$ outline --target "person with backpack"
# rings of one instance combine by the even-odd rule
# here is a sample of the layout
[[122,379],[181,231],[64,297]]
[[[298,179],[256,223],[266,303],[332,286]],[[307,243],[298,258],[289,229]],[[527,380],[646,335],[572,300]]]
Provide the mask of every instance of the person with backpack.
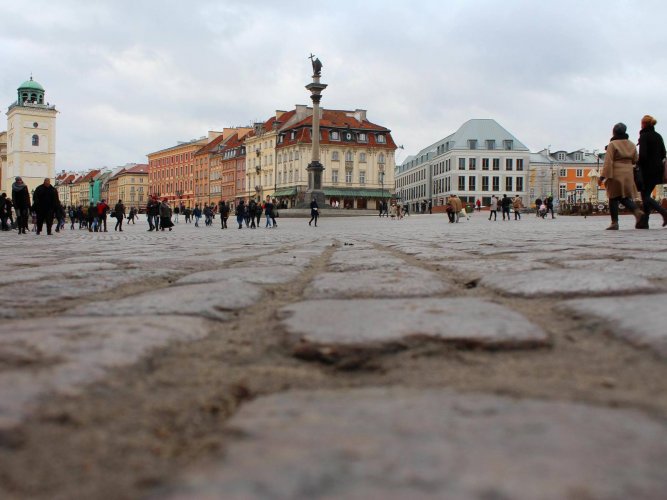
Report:
[[26,234],[26,229],[28,229],[28,217],[30,212],[31,204],[30,195],[27,187],[21,177],[16,177],[15,181],[12,185],[12,202],[16,212],[17,222],[18,234]]

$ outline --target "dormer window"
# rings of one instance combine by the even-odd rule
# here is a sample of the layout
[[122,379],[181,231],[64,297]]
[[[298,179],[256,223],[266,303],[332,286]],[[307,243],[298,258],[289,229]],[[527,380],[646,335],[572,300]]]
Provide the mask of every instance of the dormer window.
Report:
[[575,152],[575,161],[581,161],[583,160],[583,156],[581,152],[577,152],[576,154]]
[[562,152],[558,152],[560,153],[557,153],[557,160],[560,161],[565,161],[566,159],[566,153]]
[[469,142],[468,143],[469,149],[474,150],[478,149],[477,148],[477,140],[471,139],[467,141]]
[[358,136],[358,141],[361,142],[367,142],[367,134],[365,133],[359,133]]
[[344,135],[344,139],[347,141],[351,141],[353,137],[351,132],[345,132]]
[[495,150],[495,140],[486,140],[486,146],[487,150]]
[[329,135],[331,140],[336,140],[336,141],[340,140],[340,135],[338,131],[334,131],[332,130]]
[[386,142],[386,138],[384,134],[378,134],[377,138],[377,142],[381,144],[387,143]]
[[296,131],[292,131],[290,135],[290,139],[293,140],[296,138]]
[[513,148],[513,140],[505,140],[503,141],[504,149],[507,150],[512,150]]

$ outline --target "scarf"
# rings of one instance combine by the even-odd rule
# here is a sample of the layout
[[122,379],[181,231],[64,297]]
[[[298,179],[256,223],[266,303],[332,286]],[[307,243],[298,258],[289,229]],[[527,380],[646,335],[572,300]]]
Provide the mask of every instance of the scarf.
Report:
[[17,182],[13,182],[15,183],[12,183],[12,191],[15,192],[19,192],[25,188],[27,189],[26,185],[24,184],[19,185]]

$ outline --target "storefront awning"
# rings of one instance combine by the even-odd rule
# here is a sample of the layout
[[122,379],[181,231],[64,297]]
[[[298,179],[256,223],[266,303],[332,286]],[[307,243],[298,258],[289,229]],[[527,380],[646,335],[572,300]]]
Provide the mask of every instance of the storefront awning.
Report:
[[278,189],[274,192],[273,197],[279,197],[292,196],[296,195],[297,191],[297,187],[293,187],[289,188],[286,188]]
[[329,197],[352,198],[391,198],[393,193],[389,190],[385,190],[344,188],[325,188],[323,189],[325,196]]

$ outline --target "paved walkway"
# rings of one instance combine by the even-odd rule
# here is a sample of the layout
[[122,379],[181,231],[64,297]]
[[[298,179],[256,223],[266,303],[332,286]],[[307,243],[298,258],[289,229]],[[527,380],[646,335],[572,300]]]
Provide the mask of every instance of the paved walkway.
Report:
[[412,216],[398,222],[374,217],[322,219],[316,229],[302,219],[280,219],[278,229],[195,228],[180,221],[173,232],[148,233],[143,221],[119,234],[73,230],[49,237],[1,233],[0,344],[0,496],[7,498],[281,498],[658,499],[667,489],[667,329],[664,312],[667,301],[667,230],[634,231],[631,217],[621,219],[621,232],[606,232],[607,218],[564,218],[490,222],[477,213],[458,224],[448,224],[444,215]]

